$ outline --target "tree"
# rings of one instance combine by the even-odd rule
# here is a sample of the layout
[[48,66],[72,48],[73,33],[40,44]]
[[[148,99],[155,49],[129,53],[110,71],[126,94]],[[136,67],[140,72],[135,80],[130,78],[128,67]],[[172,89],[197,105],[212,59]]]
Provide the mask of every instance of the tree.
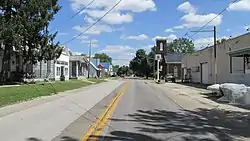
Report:
[[148,55],[149,66],[151,71],[152,73],[153,71],[153,69],[155,61],[155,56],[156,46],[153,46],[151,49],[151,50]]
[[179,38],[174,40],[172,41],[174,42],[169,43],[167,46],[167,52],[170,53],[191,53],[195,51],[194,48],[195,50],[194,43],[192,42],[193,41],[186,38]]
[[100,59],[100,62],[108,62],[112,63],[112,58],[105,53],[96,53],[94,57],[96,59]]
[[127,75],[127,76],[132,74],[131,71],[128,66],[121,66],[123,67],[119,67],[117,73],[118,76]]
[[120,68],[119,65],[114,65],[113,67],[113,71],[117,73],[119,68]]
[[48,60],[50,58],[58,58],[60,55],[61,49],[58,42],[54,44],[52,40],[56,37],[56,33],[49,33],[47,29],[49,25],[49,23],[53,20],[54,16],[61,8],[58,4],[58,0],[28,0],[20,0],[16,1],[12,0],[6,1],[0,2],[0,12],[1,10],[0,19],[0,30],[1,48],[3,51],[3,55],[2,64],[8,64],[6,65],[2,65],[1,78],[3,78],[5,72],[10,71],[10,55],[14,54],[22,57],[23,64],[30,63],[34,64],[38,61],[44,60]]
[[130,61],[130,69],[136,74],[140,76],[146,76],[148,79],[148,77],[150,73],[151,72],[149,63],[149,59],[147,55],[145,50],[141,49],[137,50],[135,58],[134,57],[132,61]]

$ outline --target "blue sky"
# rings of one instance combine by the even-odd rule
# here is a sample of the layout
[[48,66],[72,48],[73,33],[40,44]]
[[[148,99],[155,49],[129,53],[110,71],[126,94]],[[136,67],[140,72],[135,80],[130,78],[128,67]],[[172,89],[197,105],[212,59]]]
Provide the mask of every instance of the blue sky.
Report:
[[[235,36],[246,33],[246,29],[250,24],[250,20],[249,16],[250,12],[250,0],[239,0],[235,3],[231,5],[232,0],[191,0],[187,1],[183,0],[123,0],[115,9],[100,22],[82,36],[66,44],[69,49],[76,54],[81,53],[88,54],[88,45],[90,38],[92,41],[92,53],[100,52],[104,52],[111,56],[114,59],[113,64],[128,65],[129,59],[133,58],[134,54],[137,49],[142,48],[148,51],[155,43],[154,39],[157,37],[160,38],[165,38],[170,42],[174,39],[181,37],[187,32],[190,35],[194,34],[188,31],[198,29],[213,18],[223,9],[229,6],[229,7],[225,12],[210,23],[205,29],[210,29],[215,25],[218,27],[218,38],[228,38],[231,36]],[[51,27],[59,32],[57,39],[62,44],[68,41],[78,34],[85,30],[85,29],[99,18],[104,15],[106,11],[112,7],[119,0],[97,0],[91,4],[88,8],[72,19],[66,20],[73,15],[92,0],[59,0],[59,2],[62,7],[61,11],[56,15],[54,20],[51,24]],[[193,41],[195,44],[197,50],[212,44],[212,33],[198,33],[193,37]]]

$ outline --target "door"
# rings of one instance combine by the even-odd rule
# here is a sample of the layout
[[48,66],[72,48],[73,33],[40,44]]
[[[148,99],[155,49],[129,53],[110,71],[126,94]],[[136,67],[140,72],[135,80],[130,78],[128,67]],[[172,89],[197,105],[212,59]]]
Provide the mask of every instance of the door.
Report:
[[209,75],[208,72],[208,63],[203,63],[205,64],[201,64],[201,83],[204,84],[208,84]]
[[64,66],[61,66],[61,75],[59,76],[65,76],[64,73]]

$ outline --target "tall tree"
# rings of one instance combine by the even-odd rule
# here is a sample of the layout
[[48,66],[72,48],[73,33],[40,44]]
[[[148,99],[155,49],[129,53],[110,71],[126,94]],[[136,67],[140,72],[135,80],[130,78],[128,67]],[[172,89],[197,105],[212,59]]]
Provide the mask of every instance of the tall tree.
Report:
[[144,76],[148,77],[150,73],[151,72],[149,63],[149,59],[147,55],[145,50],[141,49],[137,50],[135,58],[134,57],[132,61],[130,61],[130,68],[133,72],[137,74],[137,75]]
[[94,57],[96,59],[100,59],[100,62],[108,62],[112,63],[112,58],[105,53],[96,53]]
[[[11,54],[15,54],[17,56],[22,56],[23,64],[30,63],[35,63],[40,60],[46,59],[46,54],[50,54],[50,57],[55,56],[56,58],[58,52],[52,51],[55,49],[47,49],[52,47],[51,39],[55,38],[56,34],[52,34],[47,32],[45,32],[50,23],[53,19],[54,15],[60,10],[60,6],[58,4],[58,0],[28,0],[30,1],[24,0],[8,0],[10,1],[5,0],[0,2],[0,23],[0,31],[1,47],[3,51],[3,55],[2,64],[8,64],[6,65],[2,65],[1,78],[4,78],[3,75],[6,71],[9,71],[10,66],[10,62],[9,62]],[[52,46],[58,48],[59,42]],[[60,50],[59,48],[55,50]]]
[[191,53],[195,51],[194,48],[195,50],[194,43],[192,42],[193,41],[186,38],[179,38],[174,40],[172,41],[174,42],[169,43],[167,46],[167,51],[170,53]]
[[21,22],[21,18],[18,14],[18,12],[21,6],[23,1],[6,0],[2,0],[0,3],[0,28],[0,32],[1,46],[2,56],[3,56],[1,61],[2,65],[0,76],[1,81],[5,81],[7,76],[6,77],[7,72],[10,72],[10,68],[11,62],[10,63],[11,57],[12,53],[13,55],[13,50],[15,50],[14,46],[15,47],[21,46],[21,41],[23,37],[20,35],[22,30]]

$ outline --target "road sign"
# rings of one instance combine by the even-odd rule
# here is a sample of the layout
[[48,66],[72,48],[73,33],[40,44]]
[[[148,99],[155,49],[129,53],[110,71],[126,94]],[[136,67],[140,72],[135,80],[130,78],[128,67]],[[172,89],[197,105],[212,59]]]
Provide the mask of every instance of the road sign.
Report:
[[156,54],[155,56],[155,60],[161,60],[161,54]]

